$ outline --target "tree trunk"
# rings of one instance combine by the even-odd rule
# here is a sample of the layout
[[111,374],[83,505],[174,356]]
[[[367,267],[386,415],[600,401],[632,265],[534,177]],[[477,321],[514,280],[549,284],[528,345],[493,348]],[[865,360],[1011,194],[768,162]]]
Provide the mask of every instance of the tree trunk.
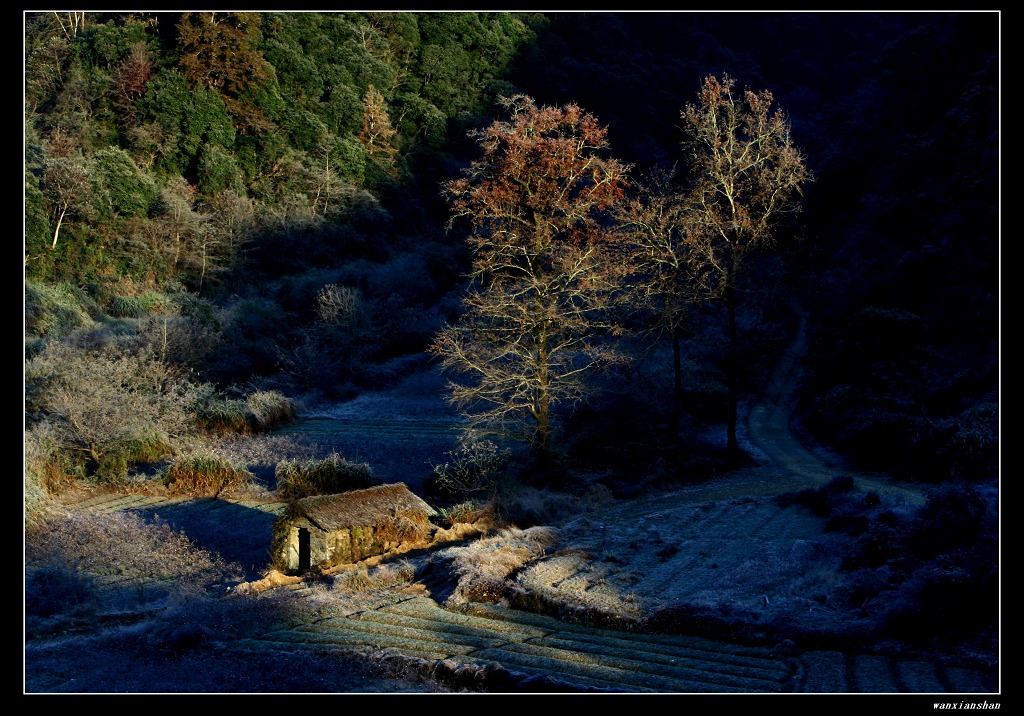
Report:
[[673,363],[674,383],[671,422],[671,435],[673,440],[677,439],[681,416],[682,406],[682,378],[681,355],[681,331],[673,320],[672,329]]
[[737,374],[739,369],[739,353],[738,344],[739,340],[736,334],[736,305],[738,301],[736,294],[736,257],[730,252],[726,258],[725,273],[725,307],[728,314],[729,354],[729,359],[727,367],[728,377],[728,404],[726,420],[728,427],[728,438],[725,457],[727,464],[735,464],[739,458],[739,446],[736,440],[736,406],[739,390]]
[[728,444],[726,451],[727,458],[731,463],[739,457],[739,447],[736,441],[736,406],[738,389],[736,376],[736,372],[739,366],[738,353],[736,345],[736,303],[734,291],[730,286],[726,299],[729,315],[729,412],[727,420],[729,433]]
[[540,363],[538,367],[538,386],[536,399],[535,414],[537,425],[534,448],[538,455],[543,456],[549,452],[551,435],[550,418],[550,390],[548,370],[548,359],[546,341],[540,346],[539,357]]
[[51,250],[55,249],[58,239],[59,232],[64,218],[67,210],[66,207],[60,212],[58,219],[54,232]]

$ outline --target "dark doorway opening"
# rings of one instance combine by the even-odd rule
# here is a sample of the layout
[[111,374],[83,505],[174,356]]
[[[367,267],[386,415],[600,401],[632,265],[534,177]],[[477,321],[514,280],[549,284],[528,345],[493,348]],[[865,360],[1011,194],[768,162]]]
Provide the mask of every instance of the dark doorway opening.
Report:
[[309,571],[311,564],[310,531],[305,528],[298,528],[298,570],[300,573]]

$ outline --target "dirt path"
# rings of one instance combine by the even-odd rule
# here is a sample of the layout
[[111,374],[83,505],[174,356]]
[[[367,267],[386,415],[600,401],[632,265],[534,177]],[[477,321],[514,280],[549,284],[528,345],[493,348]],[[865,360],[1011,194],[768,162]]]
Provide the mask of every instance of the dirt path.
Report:
[[790,425],[796,401],[795,392],[802,374],[801,361],[807,349],[805,317],[801,312],[797,333],[777,366],[769,383],[760,400],[748,411],[746,421],[746,437],[756,457],[765,459],[789,477],[779,481],[779,486],[788,489],[786,482],[802,486],[817,487],[840,475],[850,475],[861,490],[870,490],[919,506],[926,502],[926,493],[914,487],[893,482],[883,475],[870,475],[854,471],[840,458],[818,447],[813,450],[801,442],[791,429]]

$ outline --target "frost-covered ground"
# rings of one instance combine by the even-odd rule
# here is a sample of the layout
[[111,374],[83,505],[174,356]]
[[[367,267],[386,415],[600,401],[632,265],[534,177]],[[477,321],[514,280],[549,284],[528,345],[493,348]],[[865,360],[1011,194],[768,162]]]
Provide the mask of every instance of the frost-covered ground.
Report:
[[409,376],[394,387],[383,391],[367,391],[346,402],[310,406],[302,412],[303,421],[279,431],[277,435],[292,436],[314,445],[319,454],[336,451],[349,461],[369,464],[378,480],[386,482],[404,482],[415,491],[420,491],[424,480],[432,474],[434,466],[446,462],[447,452],[456,448],[462,420],[458,414],[445,400],[445,380],[435,368],[430,368]]

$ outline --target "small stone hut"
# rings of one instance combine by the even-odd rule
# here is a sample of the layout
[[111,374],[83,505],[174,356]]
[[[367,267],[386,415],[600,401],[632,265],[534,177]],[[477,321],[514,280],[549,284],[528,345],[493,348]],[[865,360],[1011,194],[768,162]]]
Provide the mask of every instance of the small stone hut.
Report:
[[323,567],[356,562],[371,556],[383,554],[404,544],[425,539],[434,529],[429,520],[437,511],[409,490],[405,483],[393,483],[342,493],[303,498],[291,503],[275,522],[273,534],[273,554],[275,566],[286,573],[302,573],[313,567]]

